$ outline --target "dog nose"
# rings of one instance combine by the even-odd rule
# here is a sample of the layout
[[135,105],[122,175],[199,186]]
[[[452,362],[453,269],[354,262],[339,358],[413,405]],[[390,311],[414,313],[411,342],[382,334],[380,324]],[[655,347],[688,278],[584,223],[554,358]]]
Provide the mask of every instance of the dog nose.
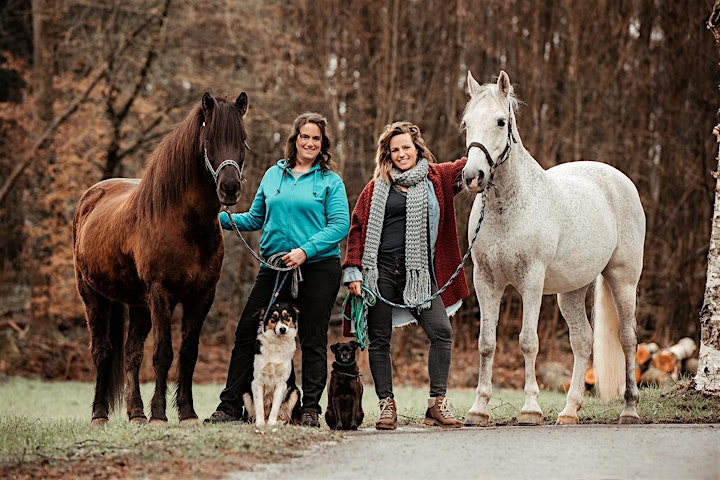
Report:
[[279,329],[280,334],[285,334],[287,330],[288,329],[284,326],[281,326]]

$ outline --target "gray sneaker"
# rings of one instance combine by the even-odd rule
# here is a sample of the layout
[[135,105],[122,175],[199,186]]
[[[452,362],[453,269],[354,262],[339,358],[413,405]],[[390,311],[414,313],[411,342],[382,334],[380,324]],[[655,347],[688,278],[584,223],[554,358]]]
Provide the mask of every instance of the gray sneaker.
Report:
[[301,415],[300,422],[300,426],[316,427],[320,427],[318,416],[318,412],[311,410],[304,410]]
[[240,422],[241,419],[233,416],[223,411],[218,410],[213,412],[210,417],[205,419],[203,423],[207,424],[229,423],[234,422]]

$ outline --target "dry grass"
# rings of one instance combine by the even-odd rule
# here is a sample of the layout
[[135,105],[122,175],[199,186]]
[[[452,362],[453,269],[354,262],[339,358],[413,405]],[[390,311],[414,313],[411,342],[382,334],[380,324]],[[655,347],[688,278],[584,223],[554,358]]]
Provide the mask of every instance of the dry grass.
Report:
[[[276,427],[257,428],[253,425],[214,425],[180,426],[173,411],[169,412],[170,423],[164,427],[132,425],[116,413],[106,427],[92,427],[89,422],[93,385],[80,382],[51,382],[11,377],[0,381],[0,405],[4,406],[0,419],[0,478],[126,478],[140,475],[155,478],[172,478],[167,475],[189,478],[218,478],[228,471],[250,468],[257,463],[272,462],[284,457],[300,454],[303,450],[322,443],[342,441],[342,435],[324,428]],[[715,398],[709,398],[692,389],[688,378],[660,389],[641,389],[640,415],[642,423],[720,423],[720,402]],[[400,387],[396,389],[400,426],[421,427],[426,405],[427,393],[424,388]],[[490,402],[491,418],[496,425],[512,425],[523,401],[522,391],[497,389]],[[622,407],[620,400],[606,402],[588,394],[579,416],[582,423],[615,423]],[[222,386],[218,384],[196,385],[194,390],[196,410],[203,419],[214,410]],[[539,398],[546,424],[552,424],[564,404],[564,394],[542,391]],[[448,391],[451,408],[462,419],[474,400],[474,389]],[[363,404],[367,415],[362,428],[371,428],[378,417],[378,408],[372,386],[367,384]],[[152,392],[152,385],[143,385],[143,394],[149,396]]]

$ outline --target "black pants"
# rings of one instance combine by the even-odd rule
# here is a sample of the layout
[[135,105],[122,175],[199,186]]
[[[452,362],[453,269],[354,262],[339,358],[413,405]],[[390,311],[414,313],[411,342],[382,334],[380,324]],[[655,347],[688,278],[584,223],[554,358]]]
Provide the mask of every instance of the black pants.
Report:
[[[431,308],[420,311],[411,310],[412,314],[425,332],[430,342],[428,361],[428,369],[430,385],[429,397],[445,396],[447,390],[452,348],[452,327],[441,299],[438,295],[431,303]],[[392,335],[392,307],[378,299],[376,304],[368,310],[368,327],[369,345],[368,352],[369,364],[375,385],[376,393],[379,399],[394,398],[393,388],[391,352],[390,344]],[[398,304],[404,304],[403,296],[406,280],[406,273],[404,257],[394,257],[381,254],[378,258],[378,291],[385,299]],[[437,291],[437,287],[433,282],[432,289]]]
[[[341,278],[340,259],[328,259],[301,265],[303,280],[299,285],[298,298],[291,298],[291,278],[286,280],[277,301],[286,301],[295,304],[300,310],[298,325],[298,333],[302,356],[302,409],[321,412],[320,401],[327,379],[327,347],[330,316],[339,290]],[[220,395],[220,403],[216,409],[239,418],[243,416],[242,394],[251,391],[250,387],[253,376],[254,346],[257,335],[258,321],[253,315],[268,305],[276,283],[277,271],[261,267],[242,313],[235,332],[235,341],[232,351],[225,388]],[[294,371],[290,377],[294,378]]]

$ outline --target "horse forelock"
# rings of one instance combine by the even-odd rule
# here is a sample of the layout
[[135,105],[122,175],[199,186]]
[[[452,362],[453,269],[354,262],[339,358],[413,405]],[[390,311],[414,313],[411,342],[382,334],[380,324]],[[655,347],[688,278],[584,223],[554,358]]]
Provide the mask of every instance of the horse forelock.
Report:
[[[472,95],[464,110],[461,118],[465,120],[467,116],[469,114],[476,108],[478,104],[489,96],[500,105],[505,106],[509,104],[512,110],[513,116],[514,116],[520,104],[520,100],[515,96],[512,86],[507,97],[503,96],[495,83],[487,83],[479,87],[479,90],[476,94]],[[466,131],[467,126],[465,121],[461,125],[461,131]]]
[[[170,205],[183,199],[183,195],[192,184],[203,178],[206,173],[203,150],[206,137],[221,145],[234,142],[237,150],[242,151],[247,135],[243,118],[237,108],[225,99],[215,97],[216,105],[210,117],[205,119],[200,102],[195,105],[185,119],[175,126],[174,130],[165,137],[152,154],[138,191],[139,202],[137,208],[151,215],[162,212]],[[240,163],[240,159],[234,159]]]
[[[243,117],[233,103],[224,98],[216,98],[216,106],[210,119],[206,119],[206,127],[203,133],[204,137],[211,138],[220,143],[227,144],[234,144],[235,149],[242,150],[244,147],[244,143],[247,139],[247,132]],[[233,159],[239,162],[242,159]]]

